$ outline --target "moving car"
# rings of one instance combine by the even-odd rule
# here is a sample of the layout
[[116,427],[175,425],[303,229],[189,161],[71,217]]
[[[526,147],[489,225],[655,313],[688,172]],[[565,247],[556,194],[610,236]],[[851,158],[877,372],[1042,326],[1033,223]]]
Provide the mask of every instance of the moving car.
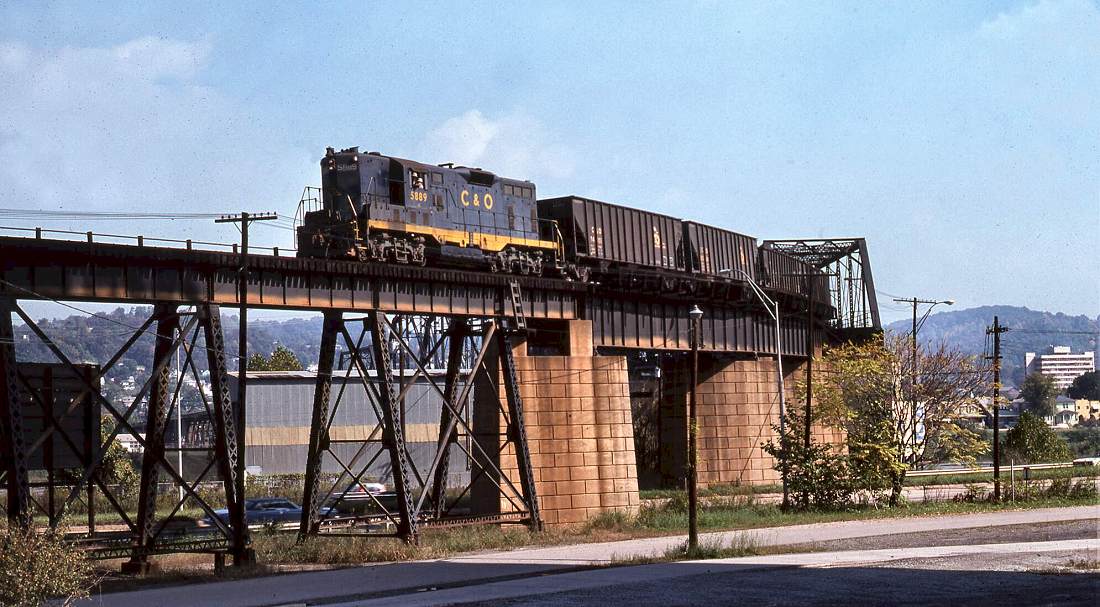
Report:
[[[258,498],[245,500],[245,518],[248,525],[282,524],[287,523],[300,523],[303,510],[300,506],[284,498]],[[228,524],[228,509],[219,509],[214,512],[223,523]],[[323,516],[327,516],[333,513],[332,509],[326,506],[321,508],[319,513]],[[209,516],[204,520],[208,524],[213,525],[213,520]]]

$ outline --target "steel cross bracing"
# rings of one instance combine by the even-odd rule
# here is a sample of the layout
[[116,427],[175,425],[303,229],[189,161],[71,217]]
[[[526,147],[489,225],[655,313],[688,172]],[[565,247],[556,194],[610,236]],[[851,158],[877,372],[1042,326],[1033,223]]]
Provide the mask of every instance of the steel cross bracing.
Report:
[[828,239],[775,240],[764,241],[762,247],[775,249],[797,258],[824,272],[830,277],[832,301],[836,314],[831,324],[837,331],[869,331],[882,330],[875,288],[865,238],[836,238]]
[[[354,320],[334,311],[326,312],[322,331],[307,463],[299,539],[320,535],[349,535],[394,536],[416,543],[420,527],[489,522],[525,523],[537,529],[540,525],[537,501],[509,335],[493,319],[388,317],[377,310]],[[416,466],[404,430],[409,389],[418,381],[424,381],[440,400],[438,435],[425,469]],[[346,390],[364,389],[375,425],[365,440],[335,440],[331,428],[342,408],[353,406],[344,401]],[[500,433],[474,431],[474,416],[477,406],[495,406],[501,416],[505,440],[499,440]],[[496,502],[478,513],[479,505],[471,503],[471,487],[486,480],[497,489]],[[350,359],[339,392],[332,394],[336,342],[342,341]],[[450,467],[456,453],[468,459],[472,473],[466,486],[451,486]],[[501,467],[501,454],[510,444],[517,454],[518,487]],[[387,478],[366,478],[377,460],[387,458],[390,472]],[[428,365],[439,360],[447,361],[443,387],[433,377]],[[493,397],[472,399],[478,377],[492,387]],[[362,490],[368,480],[387,480],[394,490],[382,492]],[[350,457],[341,457],[334,444],[358,444]],[[506,408],[499,402],[500,381],[504,387]],[[326,462],[339,471],[334,475],[324,473]],[[395,370],[393,360],[404,362]]]
[[[143,337],[154,336],[151,375],[129,403],[116,403],[105,397],[98,381],[92,381],[14,300],[0,297],[0,368],[5,371],[0,401],[3,416],[5,475],[10,481],[6,509],[9,520],[24,525],[36,525],[44,513],[47,526],[56,527],[70,510],[94,507],[93,486],[120,524],[113,529],[97,530],[92,519],[86,530],[71,532],[68,538],[97,558],[131,557],[130,566],[142,567],[150,555],[182,551],[240,552],[248,549],[248,528],[231,528],[214,510],[223,505],[231,511],[242,507],[242,498],[234,494],[233,460],[243,433],[238,431],[227,385],[219,306],[203,304],[188,312],[180,312],[174,304],[159,304],[101,369],[104,375]],[[172,379],[169,372],[174,358],[179,357],[180,367],[196,381],[206,417],[215,430],[215,445],[182,446],[185,451],[202,455],[207,463],[187,481],[166,451],[166,433],[180,395],[185,372]],[[11,327],[14,312],[81,384],[81,390],[57,416],[54,406],[18,371]],[[46,508],[28,496],[25,463],[29,456],[57,435],[81,464],[64,484],[69,491],[57,508]],[[129,433],[143,449],[141,477],[136,496],[126,495],[128,488],[119,485],[104,464],[110,448],[120,433]],[[85,414],[88,407],[106,416],[108,425],[91,450],[85,448],[66,430],[65,417]],[[18,412],[26,401],[40,408],[48,424],[41,436],[30,443],[17,435]],[[205,351],[213,394],[205,394],[194,357],[196,350]],[[198,509],[209,523],[207,527],[178,522],[176,515],[185,507]],[[145,432],[140,432],[140,408],[147,403]],[[162,476],[172,491],[162,491]]]

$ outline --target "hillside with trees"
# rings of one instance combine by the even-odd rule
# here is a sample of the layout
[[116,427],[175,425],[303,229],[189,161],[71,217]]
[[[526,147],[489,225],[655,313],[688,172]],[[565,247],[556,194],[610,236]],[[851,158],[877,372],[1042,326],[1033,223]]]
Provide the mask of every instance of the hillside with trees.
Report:
[[[920,341],[925,344],[937,344],[944,341],[972,354],[982,354],[992,350],[986,335],[986,328],[991,325],[995,315],[999,317],[1000,323],[1010,329],[1002,338],[1004,384],[1021,386],[1024,379],[1024,359],[1027,352],[1043,353],[1052,345],[1070,346],[1074,352],[1097,351],[1097,342],[1100,335],[1100,317],[1076,316],[1032,310],[1024,307],[1006,306],[984,306],[975,308],[937,312],[929,317],[919,332]],[[911,319],[891,323],[887,328],[900,334],[907,334],[911,329]]]

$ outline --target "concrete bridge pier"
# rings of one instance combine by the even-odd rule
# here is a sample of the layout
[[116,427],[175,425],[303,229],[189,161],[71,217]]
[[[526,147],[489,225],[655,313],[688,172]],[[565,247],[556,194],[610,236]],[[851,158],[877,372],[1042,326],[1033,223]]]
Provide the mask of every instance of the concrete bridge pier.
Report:
[[[605,510],[635,511],[639,505],[638,488],[626,358],[622,356],[596,356],[593,350],[591,321],[563,321],[551,329],[558,338],[552,346],[537,331],[530,342],[514,342],[514,351],[519,388],[526,415],[525,423],[542,519],[547,526],[581,523]],[[503,388],[485,383],[475,386],[478,414],[473,425],[478,436],[491,445],[494,433],[504,447],[499,457],[500,468],[514,483],[518,477],[514,448],[504,440],[501,408],[482,404],[504,402]],[[508,512],[513,506],[501,498],[491,474],[485,474],[473,487],[475,508]],[[532,351],[557,352],[553,355],[531,355]]]

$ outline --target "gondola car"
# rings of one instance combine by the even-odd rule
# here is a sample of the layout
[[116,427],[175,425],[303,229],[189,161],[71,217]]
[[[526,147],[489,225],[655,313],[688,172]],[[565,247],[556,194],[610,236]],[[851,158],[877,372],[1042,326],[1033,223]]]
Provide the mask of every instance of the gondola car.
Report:
[[575,267],[564,260],[561,239],[554,222],[539,220],[535,186],[531,182],[503,178],[483,169],[449,165],[430,165],[351,148],[339,151],[329,148],[321,162],[322,184],[319,208],[305,209],[298,231],[298,256],[346,259],[419,265],[483,266],[496,271],[538,276],[549,270],[576,279]]

